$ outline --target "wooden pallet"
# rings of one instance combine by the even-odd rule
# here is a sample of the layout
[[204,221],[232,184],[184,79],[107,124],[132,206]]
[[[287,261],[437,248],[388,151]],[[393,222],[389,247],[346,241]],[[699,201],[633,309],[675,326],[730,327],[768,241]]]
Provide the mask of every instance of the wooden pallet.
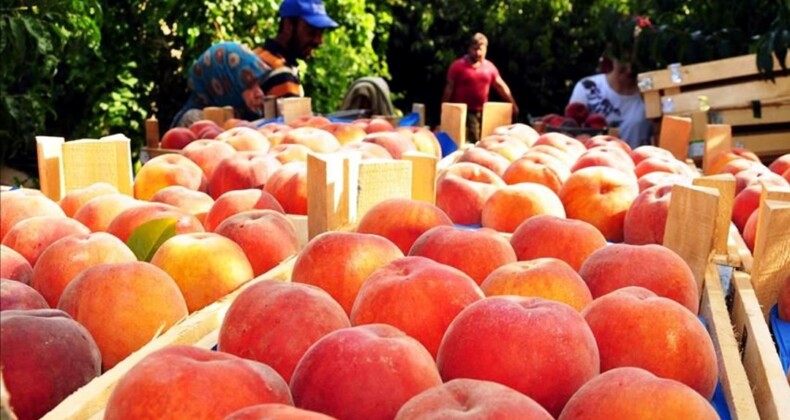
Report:
[[[731,126],[735,144],[749,149],[767,160],[790,151],[790,75],[779,75],[772,81],[765,80],[760,75],[756,66],[756,56],[752,54],[686,66],[675,64],[665,69],[638,74],[638,83],[645,103],[646,117],[653,120],[663,130],[661,118],[668,115],[690,117],[697,115],[693,120],[695,128],[692,132],[692,140],[702,140],[705,124],[719,124]],[[774,57],[774,70],[781,71],[779,63]]]

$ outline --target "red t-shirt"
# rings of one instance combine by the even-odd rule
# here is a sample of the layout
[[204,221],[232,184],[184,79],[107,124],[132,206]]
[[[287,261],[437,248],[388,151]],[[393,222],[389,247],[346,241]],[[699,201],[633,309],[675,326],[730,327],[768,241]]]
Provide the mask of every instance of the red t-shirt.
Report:
[[498,71],[494,64],[489,61],[484,59],[480,66],[474,67],[468,57],[465,56],[454,61],[451,65],[448,71],[448,80],[454,81],[454,88],[450,101],[458,103],[466,103],[470,111],[482,111],[483,105],[488,99],[490,87],[499,75]]

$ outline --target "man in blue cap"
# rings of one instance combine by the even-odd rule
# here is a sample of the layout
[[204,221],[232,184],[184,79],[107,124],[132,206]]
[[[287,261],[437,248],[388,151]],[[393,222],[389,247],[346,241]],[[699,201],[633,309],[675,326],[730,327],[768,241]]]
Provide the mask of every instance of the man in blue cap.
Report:
[[311,58],[313,51],[323,43],[323,30],[335,28],[339,25],[327,15],[324,4],[321,0],[283,0],[279,9],[280,22],[277,36],[265,42],[262,48],[257,48],[255,52],[271,70],[261,82],[261,87],[265,95],[279,97],[300,97],[305,95],[299,77],[297,59],[307,60]]

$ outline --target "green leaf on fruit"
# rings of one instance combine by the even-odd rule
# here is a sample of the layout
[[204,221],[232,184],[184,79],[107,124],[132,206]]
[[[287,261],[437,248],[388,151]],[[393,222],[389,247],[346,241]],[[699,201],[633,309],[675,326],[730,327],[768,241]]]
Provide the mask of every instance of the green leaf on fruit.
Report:
[[149,221],[141,225],[133,230],[126,243],[129,248],[133,251],[139,261],[150,262],[154,254],[165,241],[176,235],[176,230],[177,218],[164,218]]

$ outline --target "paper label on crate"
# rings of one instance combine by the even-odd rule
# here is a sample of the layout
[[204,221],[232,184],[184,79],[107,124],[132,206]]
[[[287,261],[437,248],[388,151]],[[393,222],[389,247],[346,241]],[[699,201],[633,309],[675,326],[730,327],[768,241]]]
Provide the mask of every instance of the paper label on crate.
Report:
[[679,63],[673,63],[668,66],[668,68],[670,72],[671,79],[673,83],[678,84],[682,83],[681,64]]
[[150,159],[150,156],[148,152],[144,150],[140,150],[139,155],[140,162],[143,164],[147,163]]
[[653,81],[652,77],[640,77],[638,81],[638,86],[641,91],[648,91],[653,89]]
[[688,153],[688,157],[693,158],[698,157],[702,157],[704,153],[704,141],[693,141],[689,143]]
[[662,113],[671,113],[675,111],[675,105],[673,99],[669,97],[662,97],[661,99],[661,103]]

